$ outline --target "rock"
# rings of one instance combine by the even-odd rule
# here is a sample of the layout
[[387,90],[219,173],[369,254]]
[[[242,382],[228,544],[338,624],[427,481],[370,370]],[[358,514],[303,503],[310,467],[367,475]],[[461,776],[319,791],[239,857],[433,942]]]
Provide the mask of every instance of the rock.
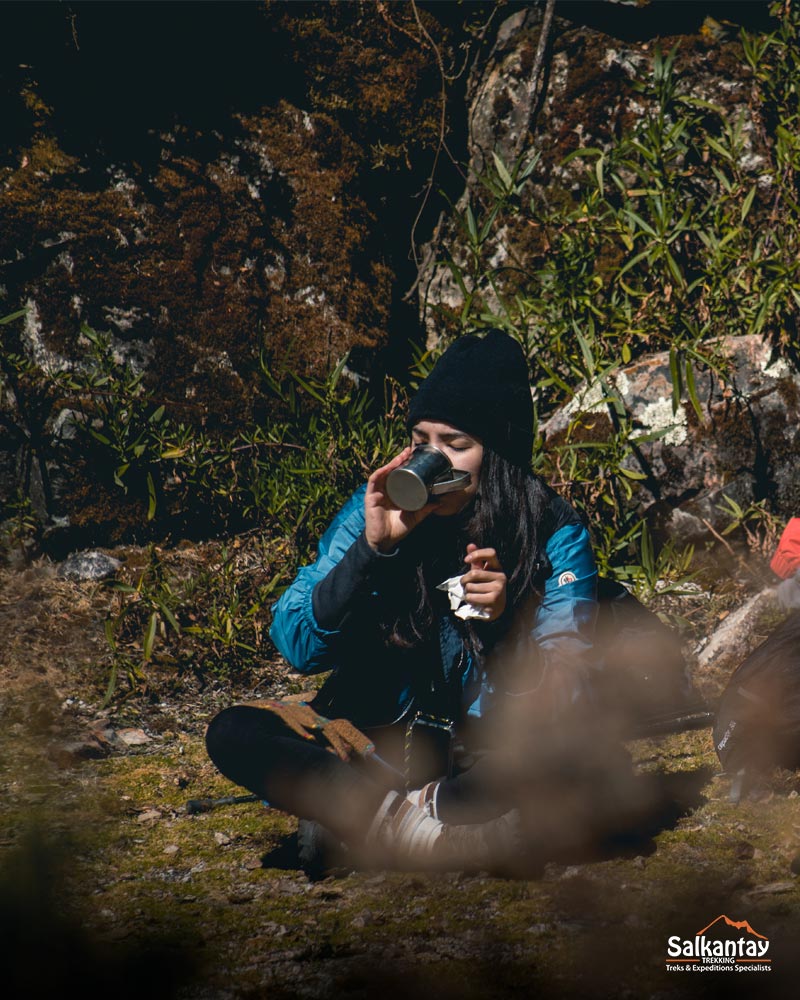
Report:
[[136,818],[136,822],[143,824],[151,824],[156,822],[161,819],[162,815],[160,811],[156,809],[148,809],[138,814]]
[[121,742],[128,746],[135,746],[144,745],[150,742],[152,738],[145,733],[142,729],[132,728],[125,728],[117,731],[116,736]]
[[530,926],[526,929],[527,934],[542,935],[549,933],[552,929],[550,924],[544,923],[538,923]]
[[373,913],[370,909],[365,909],[362,913],[356,916],[351,922],[351,926],[355,928],[362,928],[371,925],[376,921]]
[[255,894],[252,890],[246,889],[234,889],[228,893],[228,900],[231,904],[240,905],[252,902],[255,898]]
[[288,933],[286,926],[273,921],[267,921],[261,924],[261,930],[264,935],[269,938],[279,938],[284,936]]
[[[518,279],[521,297],[533,305],[531,318],[518,326],[527,332],[534,371],[538,346],[547,343],[547,334],[537,329],[537,316],[547,312],[546,281],[537,273],[537,263],[556,251],[539,214],[524,205],[561,205],[577,194],[585,160],[563,158],[581,148],[608,150],[618,137],[646,115],[648,98],[636,82],[651,71],[655,36],[614,37],[612,23],[602,16],[591,24],[570,22],[569,5],[559,5],[553,28],[545,94],[538,96],[537,61],[543,26],[541,4],[509,15],[498,29],[494,45],[469,88],[468,180],[452,217],[443,220],[424,273],[421,313],[428,335],[428,346],[435,349],[442,334],[442,315],[452,315],[456,329],[464,302],[463,284],[453,273],[452,262],[464,269],[463,279],[489,312],[505,313],[505,307],[480,269],[498,279],[506,302],[513,301]],[[639,437],[650,435],[624,463],[632,473],[646,476],[635,489],[634,503],[668,537],[681,547],[706,540],[731,520],[719,507],[726,496],[746,508],[753,500],[770,499],[773,511],[788,515],[800,510],[800,487],[795,471],[799,437],[800,377],[784,362],[774,360],[769,337],[728,337],[719,345],[730,361],[731,381],[726,383],[712,370],[693,366],[700,413],[684,398],[673,412],[673,386],[669,352],[653,354],[608,375]],[[727,35],[710,44],[708,35],[685,22],[671,26],[676,37],[683,29],[678,58],[681,86],[691,80],[691,94],[715,104],[733,120],[740,114],[743,138],[741,166],[759,190],[773,183],[765,173],[768,151],[752,119],[750,73],[735,50],[738,43]],[[474,274],[462,216],[483,201],[476,179],[495,150],[511,165],[522,153],[540,156],[521,196],[518,216],[500,215],[503,224],[488,232],[481,251],[481,263]],[[552,414],[546,389],[538,393],[546,448],[569,442],[602,442],[614,431],[600,382],[583,385],[569,404]],[[597,269],[597,281],[601,284],[606,263]]]
[[[569,4],[556,4],[543,74],[537,75],[537,58],[543,25],[542,3],[511,14],[499,26],[493,46],[467,90],[468,152],[468,186],[455,205],[463,219],[473,188],[480,192],[473,202],[484,200],[477,178],[495,151],[511,166],[522,155],[540,157],[520,202],[532,200],[537,204],[561,204],[575,192],[585,162],[578,158],[564,164],[565,157],[581,148],[609,149],[617,136],[645,113],[646,98],[636,90],[636,80],[648,74],[658,30],[649,35],[642,20],[642,34],[615,36],[607,4],[585,5],[573,20]],[[675,14],[667,33],[680,43],[679,61],[682,79],[689,80],[692,95],[722,107],[732,121],[741,116],[742,163],[755,181],[764,172],[764,149],[752,120],[751,77],[735,38],[709,47],[692,19]],[[436,347],[442,330],[441,313],[458,315],[464,305],[463,294],[447,262],[451,258],[469,274],[470,249],[453,212],[439,225],[422,271],[420,313],[427,330],[429,347]],[[513,273],[521,263],[549,252],[549,238],[541,229],[512,221],[487,237],[482,256],[500,277],[505,267]],[[489,312],[502,309],[492,287],[482,289]],[[602,11],[596,18],[588,13],[587,6]],[[435,252],[445,246],[448,253]]]
[[330,900],[339,899],[344,896],[344,889],[338,886],[323,882],[314,885],[309,893],[312,897]]
[[758,642],[758,631],[755,626],[766,610],[776,606],[775,593],[770,587],[753,596],[724,618],[723,622],[714,632],[706,645],[697,656],[695,674],[699,681],[711,674],[728,675],[750,653]]
[[746,899],[751,899],[766,896],[781,894],[795,890],[797,883],[794,881],[779,881],[755,887],[746,894]]
[[88,550],[81,552],[73,553],[57,568],[57,575],[61,578],[80,582],[106,579],[115,575],[122,566],[121,561],[98,550]]
[[[731,519],[719,507],[726,495],[744,507],[757,498],[771,497],[777,509],[793,515],[800,507],[800,489],[796,475],[796,455],[800,439],[798,411],[800,376],[783,361],[775,361],[769,343],[754,335],[726,338],[719,347],[731,364],[730,380],[726,382],[710,370],[697,374],[697,395],[703,420],[685,399],[674,412],[669,356],[666,352],[651,355],[608,375],[608,383],[615,389],[638,434],[659,435],[638,445],[638,454],[629,455],[623,466],[645,476],[635,497],[644,508],[657,504],[671,512],[664,522],[665,531],[684,542],[710,537],[708,524],[716,530],[726,527]],[[572,400],[543,424],[542,433],[551,446],[569,438],[573,443],[597,436],[605,425],[612,428],[601,385],[583,385]]]
[[[82,323],[110,334],[112,352],[193,427],[238,426],[275,403],[260,377],[260,353],[304,374],[326,372],[350,350],[350,366],[366,377],[387,344],[391,304],[414,280],[406,251],[415,194],[427,177],[439,134],[440,78],[436,62],[418,40],[410,6],[388,15],[376,6],[324,5],[313,15],[299,17],[282,6],[235,5],[222,21],[201,8],[192,22],[196,45],[186,46],[184,14],[143,11],[110,15],[98,4],[82,9],[76,31],[89,42],[73,53],[59,44],[63,29],[60,12],[44,12],[33,22],[14,25],[20,36],[32,38],[31,65],[19,66],[19,92],[8,94],[20,110],[4,139],[11,154],[0,168],[2,297],[28,307],[28,318],[4,329],[15,336],[14,348],[47,374],[79,369],[89,352],[79,333]],[[67,453],[81,457],[72,401],[57,392],[41,438],[44,457],[27,469],[13,457],[21,441],[41,432],[24,424],[32,408],[8,393],[0,393],[4,421],[0,421],[0,496],[39,478],[35,506],[44,515],[65,514],[118,540],[144,515],[134,490],[98,489],[98,463],[65,461]],[[105,40],[112,31],[119,39],[114,74],[105,73]],[[426,13],[426,34],[448,46],[435,9]],[[179,91],[157,92],[149,84],[158,65]],[[71,116],[78,100],[86,128],[74,133]],[[203,45],[213,46],[215,71],[209,75]],[[86,88],[85,81],[102,76],[106,85]],[[47,62],[52,77],[31,68]],[[266,57],[273,71],[265,76],[260,69]]]

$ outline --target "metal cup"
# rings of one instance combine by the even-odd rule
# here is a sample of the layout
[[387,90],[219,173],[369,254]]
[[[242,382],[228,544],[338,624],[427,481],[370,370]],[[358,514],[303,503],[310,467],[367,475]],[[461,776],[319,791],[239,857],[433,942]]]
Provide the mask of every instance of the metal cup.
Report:
[[386,486],[387,493],[392,502],[402,510],[413,511],[421,509],[433,496],[465,488],[470,482],[470,474],[453,469],[449,460],[443,452],[431,445],[419,445],[414,450],[407,462],[392,471],[387,477]]

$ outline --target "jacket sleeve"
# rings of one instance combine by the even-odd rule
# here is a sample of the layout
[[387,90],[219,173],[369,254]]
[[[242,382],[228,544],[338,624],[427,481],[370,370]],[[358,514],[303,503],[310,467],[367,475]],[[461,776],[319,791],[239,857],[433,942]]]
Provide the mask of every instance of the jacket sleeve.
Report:
[[581,524],[569,524],[555,531],[548,542],[545,550],[552,570],[544,582],[542,599],[536,611],[530,634],[538,651],[540,670],[535,690],[545,712],[557,718],[567,709],[590,697],[590,676],[597,609],[597,573],[588,532]]
[[300,569],[294,581],[274,606],[270,637],[279,651],[297,671],[311,673],[330,669],[335,666],[337,642],[346,628],[350,612],[358,600],[373,590],[382,566],[392,561],[392,557],[379,555],[369,547],[364,536],[364,496],[366,487],[362,487],[351,498],[334,519],[320,541],[315,562]]

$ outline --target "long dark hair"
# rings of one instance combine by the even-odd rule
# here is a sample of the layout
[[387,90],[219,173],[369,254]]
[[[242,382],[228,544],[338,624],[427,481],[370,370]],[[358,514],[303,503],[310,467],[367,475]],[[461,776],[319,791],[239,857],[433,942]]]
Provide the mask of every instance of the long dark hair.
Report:
[[[506,609],[495,630],[502,630],[523,602],[540,600],[537,577],[543,566],[551,492],[539,477],[511,463],[489,448],[485,447],[475,499],[457,516],[445,518],[429,517],[412,533],[411,558],[415,571],[404,573],[405,584],[397,589],[394,602],[395,613],[384,624],[384,634],[389,644],[412,648],[434,638],[434,625],[437,619],[436,603],[444,598],[435,588],[445,578],[466,570],[463,560],[468,542],[495,549],[508,581]],[[462,625],[466,641],[473,652],[481,653],[486,626],[467,621]]]

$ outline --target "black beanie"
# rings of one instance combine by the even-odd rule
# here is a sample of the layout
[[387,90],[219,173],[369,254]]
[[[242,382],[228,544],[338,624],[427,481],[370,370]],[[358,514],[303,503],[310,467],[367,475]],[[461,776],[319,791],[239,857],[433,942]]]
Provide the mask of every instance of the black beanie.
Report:
[[484,444],[515,465],[526,468],[530,466],[533,444],[533,407],[529,382],[529,368],[520,344],[508,334],[493,328],[483,336],[473,334],[461,336],[441,356],[410,402],[408,421],[409,428],[423,420],[441,421],[480,438]]

